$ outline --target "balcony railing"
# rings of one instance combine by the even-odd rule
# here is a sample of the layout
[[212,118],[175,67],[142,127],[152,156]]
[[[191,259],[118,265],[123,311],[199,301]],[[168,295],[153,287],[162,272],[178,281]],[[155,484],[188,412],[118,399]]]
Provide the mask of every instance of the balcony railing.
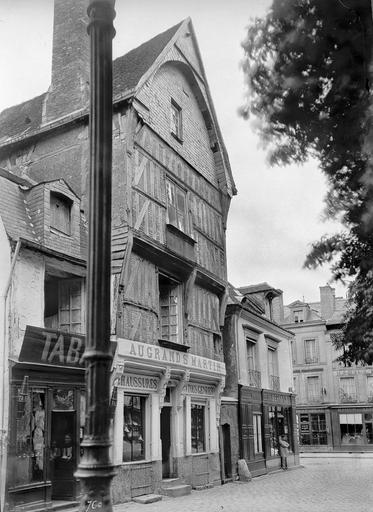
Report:
[[257,388],[261,388],[261,372],[256,370],[252,370],[250,369],[248,370],[249,386]]
[[312,356],[305,357],[305,364],[309,364],[318,363],[319,361],[319,357],[316,355]]
[[270,375],[270,388],[275,391],[280,391],[280,380],[279,376]]
[[339,396],[340,402],[345,403],[357,402],[357,397],[356,393],[351,392],[347,392],[342,389],[340,389],[339,392]]

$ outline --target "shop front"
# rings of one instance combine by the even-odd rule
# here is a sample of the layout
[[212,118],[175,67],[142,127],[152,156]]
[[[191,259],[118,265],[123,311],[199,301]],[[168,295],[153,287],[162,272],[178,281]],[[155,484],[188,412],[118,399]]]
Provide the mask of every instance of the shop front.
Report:
[[118,472],[113,482],[113,497],[114,503],[122,502],[139,495],[157,492],[161,489],[164,480],[172,477],[198,488],[220,483],[220,474],[218,428],[220,412],[220,394],[224,383],[225,367],[224,363],[185,352],[123,339],[117,339],[117,347],[112,378],[112,383],[116,398],[116,407],[113,426],[113,459],[118,468]]
[[10,510],[30,510],[42,507],[51,508],[53,500],[64,500],[75,501],[79,493],[79,485],[73,476],[80,458],[80,442],[83,436],[85,416],[85,395],[84,368],[82,360],[85,341],[83,336],[59,331],[27,326],[18,362],[11,362],[11,403],[8,445],[7,470],[7,503]]
[[343,407],[340,406],[331,408],[331,413],[333,433],[334,449],[338,451],[373,451],[373,407],[367,405]]

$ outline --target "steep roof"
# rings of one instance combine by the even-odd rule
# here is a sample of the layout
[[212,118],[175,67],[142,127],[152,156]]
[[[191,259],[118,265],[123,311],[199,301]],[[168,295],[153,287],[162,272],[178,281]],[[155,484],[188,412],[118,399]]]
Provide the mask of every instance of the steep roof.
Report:
[[[114,60],[113,65],[113,99],[122,94],[126,91],[130,91],[135,88],[140,79],[151,66],[174,35],[183,22],[180,23],[161,33],[122,56]],[[43,103],[47,93],[44,93],[40,95],[22,103],[8,108],[4,110],[0,113],[0,144],[10,138],[34,131],[41,127],[42,119]]]
[[243,295],[261,292],[273,291],[279,293],[281,293],[281,291],[271,286],[266,282],[265,282],[254,285],[251,285],[237,288]]
[[4,227],[9,238],[13,240],[17,240],[21,237],[30,241],[37,242],[37,238],[33,228],[31,218],[28,213],[26,203],[24,191],[21,189],[17,179],[13,179],[13,175],[9,172],[7,178],[5,175],[6,171],[2,170],[0,177],[0,216],[4,224]]
[[181,22],[162,33],[161,33],[122,56],[114,60],[113,65],[113,98],[125,91],[133,89],[138,83],[140,79],[156,60],[183,22]]

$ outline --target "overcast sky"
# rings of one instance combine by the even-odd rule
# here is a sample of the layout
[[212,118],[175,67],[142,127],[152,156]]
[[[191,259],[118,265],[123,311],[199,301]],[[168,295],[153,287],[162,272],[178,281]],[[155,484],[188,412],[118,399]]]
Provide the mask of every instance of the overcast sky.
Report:
[[[271,168],[267,165],[265,151],[260,149],[258,137],[253,133],[249,122],[241,119],[236,112],[243,101],[244,91],[243,74],[239,65],[243,55],[240,44],[245,36],[245,29],[251,17],[263,14],[271,1],[264,0],[116,0],[115,38],[113,44],[114,58],[121,55],[189,16],[192,19],[221,129],[228,152],[238,193],[232,200],[228,223],[227,238],[228,278],[236,287],[265,281],[283,290],[285,304],[297,299],[312,301],[319,300],[319,286],[326,284],[332,278],[328,269],[306,270],[301,267],[312,242],[325,233],[333,233],[339,227],[322,221],[323,199],[326,192],[325,180],[314,161],[302,167],[287,167]],[[50,82],[53,16],[53,0],[0,0],[0,111],[9,106],[22,102],[46,91]],[[337,295],[345,295],[342,285],[332,284],[336,289]]]

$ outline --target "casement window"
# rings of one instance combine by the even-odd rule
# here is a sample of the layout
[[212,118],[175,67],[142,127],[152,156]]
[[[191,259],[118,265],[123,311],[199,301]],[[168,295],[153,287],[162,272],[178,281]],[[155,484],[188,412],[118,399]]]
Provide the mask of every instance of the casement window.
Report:
[[262,415],[260,414],[255,414],[254,412],[253,416],[253,420],[254,442],[254,452],[255,454],[263,452],[262,437]]
[[271,347],[268,347],[267,355],[268,357],[268,373],[270,381],[270,389],[277,391],[281,390],[280,389],[280,383],[278,365],[278,359],[277,350]]
[[44,319],[45,327],[74,333],[85,333],[84,283],[84,278],[71,278],[63,279],[47,275],[45,282],[45,296]]
[[166,340],[176,343],[183,343],[182,312],[182,302],[181,285],[176,281],[160,273],[159,278],[159,296],[160,318],[160,338]]
[[176,227],[183,232],[187,232],[187,222],[186,195],[186,191],[184,190],[171,180],[167,179],[166,181],[167,197],[167,219],[168,223]]
[[303,322],[304,320],[303,310],[295,310],[293,313],[294,318],[294,322],[296,323]]
[[182,141],[182,110],[180,106],[172,99],[171,98],[170,113],[170,129],[171,133],[174,137],[180,141]]
[[201,453],[206,451],[206,435],[205,431],[206,425],[205,419],[206,409],[205,405],[191,403],[191,441],[192,453]]
[[307,400],[313,402],[322,400],[321,399],[321,395],[320,380],[318,376],[311,376],[307,378],[306,384],[307,388]]
[[72,201],[67,197],[57,193],[51,191],[50,196],[50,227],[67,235],[71,235],[71,215]]
[[367,376],[367,391],[368,401],[372,402],[373,400],[373,376]]
[[304,342],[305,358],[305,362],[306,364],[310,364],[319,362],[319,357],[318,344],[317,339],[313,338],[311,339],[306,339]]
[[291,341],[291,348],[292,360],[293,364],[296,364],[297,360],[296,342],[295,338],[294,340],[293,338]]
[[246,336],[247,358],[248,376],[249,382],[249,386],[260,388],[261,386],[261,374],[258,367],[257,354],[257,347],[256,343],[250,337]]
[[123,462],[131,462],[145,459],[145,397],[133,395],[124,395],[124,407],[123,412],[124,416],[123,431],[123,451],[122,458]]
[[356,399],[356,388],[355,381],[354,377],[341,377],[339,381],[340,387],[340,399],[342,402],[346,402],[355,401]]

